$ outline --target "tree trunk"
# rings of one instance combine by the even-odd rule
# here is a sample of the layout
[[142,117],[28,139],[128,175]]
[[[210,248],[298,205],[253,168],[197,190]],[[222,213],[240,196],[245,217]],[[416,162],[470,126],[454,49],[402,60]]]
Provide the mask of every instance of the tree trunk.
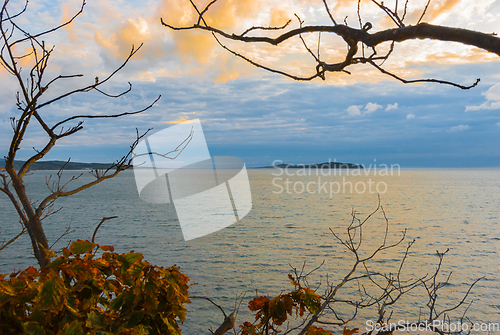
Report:
[[30,237],[35,257],[36,257],[40,268],[43,268],[49,264],[50,260],[47,254],[49,248],[47,239],[43,229],[40,218],[36,215],[31,203],[26,193],[26,190],[22,180],[18,176],[13,166],[13,162],[7,161],[5,168],[11,178],[13,187],[23,207],[27,218],[26,227]]

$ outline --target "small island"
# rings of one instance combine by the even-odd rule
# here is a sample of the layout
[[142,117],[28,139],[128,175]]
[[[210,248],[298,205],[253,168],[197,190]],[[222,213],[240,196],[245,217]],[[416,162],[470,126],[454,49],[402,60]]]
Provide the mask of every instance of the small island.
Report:
[[315,169],[313,168],[322,169],[363,169],[365,168],[361,165],[350,163],[334,162],[328,161],[330,162],[326,162],[315,164],[288,164],[284,163],[272,165],[273,166],[255,167],[258,168],[272,168],[303,169]]

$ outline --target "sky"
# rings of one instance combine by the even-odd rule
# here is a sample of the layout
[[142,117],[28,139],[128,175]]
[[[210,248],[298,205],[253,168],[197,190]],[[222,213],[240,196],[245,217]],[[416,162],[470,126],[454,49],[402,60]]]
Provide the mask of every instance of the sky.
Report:
[[[211,156],[240,156],[248,166],[272,165],[274,161],[298,164],[320,163],[328,160],[361,164],[398,164],[403,167],[500,167],[500,57],[457,43],[417,40],[396,44],[394,52],[383,67],[409,79],[436,78],[469,85],[481,77],[481,82],[471,90],[430,83],[405,85],[367,66],[352,66],[346,69],[352,73],[327,74],[326,81],[299,82],[256,68],[222,49],[209,33],[198,31],[174,32],[161,25],[160,20],[179,26],[192,24],[197,18],[188,0],[115,1],[88,0],[83,12],[72,24],[43,38],[48,45],[55,45],[46,75],[47,80],[56,76],[81,73],[84,77],[65,80],[51,87],[44,95],[46,100],[70,89],[92,84],[96,76],[103,78],[123,63],[132,46],[144,45],[130,62],[102,89],[115,95],[133,84],[131,93],[116,99],[108,98],[94,91],[74,95],[40,110],[49,125],[73,115],[102,115],[140,110],[162,95],[157,104],[145,113],[116,119],[86,120],[82,131],[59,142],[44,159],[70,160],[78,162],[112,162],[126,153],[136,134],[151,128],[153,133],[187,120],[200,118]],[[299,26],[295,13],[306,24],[328,24],[329,19],[320,0],[219,0],[206,14],[207,23],[230,32],[241,32],[252,26],[279,26],[291,19],[290,28]],[[432,0],[423,20],[429,23],[470,29],[489,33],[500,32],[500,1]],[[300,75],[314,75],[315,61],[296,38],[278,47],[274,46],[225,42],[229,47],[267,66]],[[26,12],[15,22],[32,34],[60,24],[79,10],[81,1],[31,1]],[[10,118],[17,115],[15,104],[16,82],[0,67],[0,150],[5,156],[12,134]],[[334,18],[359,28],[356,0],[328,1]],[[364,22],[372,22],[374,32],[392,27],[393,23],[370,1],[362,0],[360,13]],[[322,34],[320,46],[321,59],[331,62],[341,60],[346,45],[340,38]],[[18,154],[19,160],[28,158],[47,141],[40,127],[33,122]],[[409,0],[406,24],[416,23],[427,1]],[[308,34],[303,37],[312,51],[318,47],[318,34]],[[11,1],[11,14],[21,7],[22,1]],[[21,59],[19,64],[29,69],[29,59]],[[383,2],[393,9],[395,0]],[[388,49],[387,44],[380,47],[379,54]],[[197,1],[200,8],[208,1]]]

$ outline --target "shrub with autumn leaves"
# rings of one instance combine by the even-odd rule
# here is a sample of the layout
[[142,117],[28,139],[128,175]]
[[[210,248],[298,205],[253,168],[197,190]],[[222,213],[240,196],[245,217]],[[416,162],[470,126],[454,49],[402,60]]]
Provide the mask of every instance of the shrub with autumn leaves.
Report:
[[[146,334],[157,335],[180,334],[179,322],[183,323],[186,317],[185,303],[189,303],[188,284],[189,278],[180,272],[177,266],[164,268],[152,265],[144,260],[142,254],[133,252],[122,254],[114,253],[114,247],[100,245],[87,241],[77,240],[62,251],[62,255],[57,258],[55,252],[45,250],[54,259],[39,271],[33,267],[7,275],[0,275],[0,334],[68,335],[73,334],[112,334],[123,335]],[[410,291],[422,288],[428,295],[429,319],[409,322],[395,330],[432,325],[438,317],[449,317],[448,312],[457,310],[463,305],[472,289],[481,278],[472,283],[459,302],[446,307],[441,311],[436,310],[437,292],[447,285],[450,275],[442,282],[440,278],[443,259],[448,250],[438,254],[438,263],[433,273],[407,280],[402,278],[401,271],[414,241],[408,243],[395,274],[385,274],[368,270],[367,264],[380,251],[396,247],[404,240],[405,234],[395,243],[387,245],[388,220],[383,212],[387,229],[382,245],[362,257],[358,251],[362,241],[360,228],[381,207],[379,202],[379,207],[363,221],[357,221],[354,215],[345,240],[332,232],[337,239],[356,256],[354,264],[345,277],[335,285],[329,282],[324,294],[320,295],[309,286],[307,277],[323,265],[305,273],[305,263],[301,270],[292,267],[294,273],[288,275],[293,288],[290,292],[284,292],[274,297],[257,296],[249,302],[248,307],[255,315],[253,322],[245,322],[235,329],[235,320],[238,309],[227,315],[221,307],[208,298],[192,296],[191,298],[205,298],[221,309],[224,315],[224,323],[212,334],[221,335],[233,329],[235,333],[243,335],[264,335],[296,333],[300,335],[333,335],[332,331],[317,327],[326,323],[344,327],[342,335],[358,334],[359,328],[348,329],[347,325],[355,319],[358,310],[376,306],[380,331],[370,331],[366,334],[391,335],[393,330],[386,328],[396,301]],[[380,289],[373,294],[364,289],[359,291],[360,301],[339,300],[336,296],[340,289],[348,284],[364,280],[375,284]],[[342,319],[332,306],[334,302],[343,302],[334,308],[341,312],[346,307],[355,307],[349,319]],[[468,306],[458,320],[463,323]],[[444,332],[434,326],[433,331],[442,334],[453,332]],[[357,273],[358,266],[367,272]],[[359,236],[359,241],[355,241],[354,236]]]
[[[184,305],[190,302],[188,294],[188,277],[180,272],[177,266],[164,268],[152,265],[143,259],[143,255],[132,251],[126,254],[116,254],[112,246],[102,246],[88,241],[78,240],[62,251],[62,255],[56,258],[46,267],[41,270],[31,267],[8,275],[0,275],[0,334],[59,334],[121,334],[180,334],[179,322],[184,322],[186,309]],[[96,252],[103,252],[98,258]],[[56,257],[55,253],[51,251],[51,256]]]
[[[301,285],[300,281],[289,274],[288,276],[291,282],[294,286],[294,290],[288,293],[283,293],[271,299],[265,296],[257,296],[249,302],[248,307],[251,311],[255,312],[255,323],[246,322],[240,326],[243,335],[249,335],[272,334],[279,333],[278,327],[282,325],[287,320],[289,316],[303,317],[305,312],[313,314],[319,310],[321,302],[321,298],[315,291],[308,287]],[[314,326],[310,326],[307,330],[306,335],[333,335],[330,331]],[[344,335],[351,331],[350,335],[358,329],[352,330],[344,329]]]

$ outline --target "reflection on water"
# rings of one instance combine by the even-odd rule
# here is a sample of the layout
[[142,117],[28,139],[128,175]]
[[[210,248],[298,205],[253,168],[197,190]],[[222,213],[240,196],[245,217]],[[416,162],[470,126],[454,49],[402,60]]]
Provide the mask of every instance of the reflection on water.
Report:
[[[402,169],[400,174],[386,175],[375,174],[363,175],[321,176],[321,182],[316,175],[294,176],[281,175],[282,181],[274,181],[276,170],[248,170],[254,207],[243,220],[219,232],[189,242],[184,241],[172,205],[144,203],[138,196],[132,172],[127,171],[115,179],[58,202],[65,209],[43,222],[50,240],[54,241],[70,225],[76,232],[57,243],[56,248],[64,247],[70,238],[90,238],[97,223],[105,216],[119,215],[118,219],[106,222],[100,229],[96,241],[102,244],[115,245],[118,252],[127,252],[132,249],[143,253],[148,261],[161,266],[178,265],[197,285],[191,287],[191,294],[210,296],[229,312],[234,308],[236,297],[246,291],[249,298],[256,294],[275,295],[291,287],[287,275],[291,265],[300,268],[305,260],[309,269],[325,260],[325,264],[316,274],[315,281],[324,280],[327,273],[331,282],[345,276],[353,261],[349,254],[333,237],[328,228],[343,233],[350,221],[352,209],[362,218],[377,207],[377,192],[358,193],[347,186],[345,193],[318,192],[318,183],[351,182],[353,186],[360,183],[376,185],[383,181],[388,189],[380,195],[390,226],[389,238],[394,241],[400,237],[404,228],[408,228],[407,241],[417,240],[404,269],[405,276],[423,275],[433,271],[437,263],[436,251],[450,250],[444,261],[444,275],[453,272],[450,286],[441,299],[454,302],[467,288],[467,284],[482,276],[487,277],[474,288],[474,302],[467,313],[475,322],[499,322],[500,302],[499,239],[500,169]],[[217,327],[222,321],[221,313],[206,302],[195,300],[189,307],[190,314],[183,328],[187,334],[206,333],[210,325]],[[29,237],[25,236],[0,254],[0,273],[36,264],[34,257],[26,258],[30,251]],[[0,238],[8,239],[19,231],[19,225],[12,207],[4,196],[0,201],[2,226]],[[381,213],[377,213],[363,232],[365,237],[364,253],[378,245],[385,230],[385,222]],[[415,292],[397,307],[393,319],[418,317],[419,307],[426,308],[421,293]],[[399,249],[380,254],[371,267],[375,270],[395,273],[395,258],[400,257],[407,246],[402,244]],[[37,171],[28,177],[33,200],[46,193],[45,178],[47,172]],[[358,327],[362,327],[367,318],[376,317],[372,312],[358,316]],[[279,191],[287,180],[292,186],[289,193]],[[250,318],[242,309],[240,316]],[[344,294],[352,294],[349,287]]]

